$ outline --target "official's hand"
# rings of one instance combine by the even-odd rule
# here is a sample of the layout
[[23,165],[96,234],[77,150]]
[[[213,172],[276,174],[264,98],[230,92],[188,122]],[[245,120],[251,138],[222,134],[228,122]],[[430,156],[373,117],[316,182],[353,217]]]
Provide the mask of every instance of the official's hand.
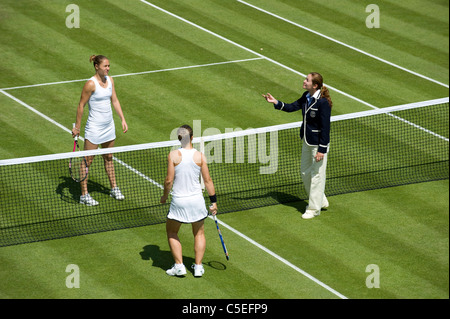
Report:
[[324,154],[319,152],[317,152],[315,156],[316,163],[317,162],[319,162],[324,159]]
[[266,101],[270,103],[276,104],[279,102],[269,93],[268,92],[265,96],[264,94],[262,95],[266,100]]

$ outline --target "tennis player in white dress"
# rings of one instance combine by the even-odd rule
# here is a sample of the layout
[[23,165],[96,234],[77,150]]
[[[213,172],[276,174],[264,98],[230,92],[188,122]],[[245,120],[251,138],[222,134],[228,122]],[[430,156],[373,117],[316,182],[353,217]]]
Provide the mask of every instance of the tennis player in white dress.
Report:
[[[89,102],[89,113],[85,129],[85,135],[84,150],[90,150],[97,149],[100,144],[104,148],[113,147],[116,136],[111,104],[121,119],[123,132],[126,133],[128,129],[121,107],[120,103],[116,95],[113,79],[108,75],[110,67],[109,61],[105,56],[99,55],[94,55],[89,58],[96,70],[96,74],[87,81],[84,85],[77,111],[75,127],[72,130],[72,137],[78,136],[80,133],[81,122],[85,105]],[[111,189],[110,196],[119,200],[123,200],[124,196],[118,187],[116,181],[112,154],[103,154],[105,168],[110,182]],[[81,192],[80,203],[90,206],[98,205],[98,202],[91,197],[87,189],[88,177],[81,183]],[[87,158],[88,167],[92,164],[93,156]]]
[[205,252],[206,242],[204,231],[204,219],[208,216],[208,212],[203,195],[200,180],[200,174],[203,178],[205,186],[210,198],[211,204],[209,210],[214,216],[217,212],[217,203],[214,185],[209,173],[205,155],[193,148],[192,144],[193,132],[191,126],[185,125],[178,129],[178,138],[181,143],[182,148],[170,152],[168,159],[168,168],[167,175],[164,186],[164,193],[160,201],[165,204],[172,189],[172,199],[167,217],[166,228],[169,244],[175,263],[172,268],[166,271],[167,274],[173,276],[182,276],[186,274],[186,269],[183,263],[182,246],[178,236],[178,231],[183,223],[191,223],[194,236],[195,262],[193,266],[195,277],[201,277],[204,272],[202,261]]

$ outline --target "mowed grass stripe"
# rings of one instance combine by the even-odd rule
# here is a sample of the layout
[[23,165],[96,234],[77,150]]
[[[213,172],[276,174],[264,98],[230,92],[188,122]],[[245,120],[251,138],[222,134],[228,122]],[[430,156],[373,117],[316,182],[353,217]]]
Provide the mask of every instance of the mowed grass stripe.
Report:
[[2,134],[2,142],[0,148],[0,159],[30,156],[34,154],[37,155],[50,154],[56,152],[64,152],[71,151],[70,146],[74,142],[70,135],[65,133],[58,127],[51,123],[4,95],[0,93],[0,99],[1,107],[4,111],[0,120],[3,124],[4,130]]
[[[279,84],[270,77],[271,72],[277,72],[277,67],[261,60],[190,70],[181,70],[159,74],[139,75],[116,79],[116,88],[131,130],[125,135],[118,132],[117,145],[126,145],[147,142],[166,140],[170,138],[170,132],[179,125],[201,119],[203,129],[214,127],[225,133],[226,128],[234,129],[239,128],[259,127],[300,120],[299,115],[277,112],[261,98],[260,93],[272,89],[286,100],[297,99],[298,82],[289,74],[281,74],[280,78],[292,79],[289,85]],[[70,127],[75,107],[82,87],[82,83],[68,83],[45,87],[30,88],[8,91],[15,96],[30,104],[35,108],[47,114],[51,114],[56,121]],[[346,110],[355,111],[354,106],[347,98],[336,95],[335,100],[343,106],[335,109],[334,114],[340,114]],[[66,147],[55,149],[55,152],[66,152]],[[141,117],[148,112],[152,112],[152,116]],[[167,122],[167,112],[172,114]],[[57,140],[65,137],[57,134]],[[236,112],[243,116],[235,117]],[[86,111],[83,121],[88,116]],[[70,141],[70,135],[65,140]],[[248,78],[254,79],[249,83]],[[161,121],[154,120],[161,117]]]
[[[248,2],[326,35],[392,62],[448,84],[448,26],[448,6],[435,5],[421,1],[417,1],[401,4],[388,1],[379,4],[381,25],[379,29],[370,29],[366,27],[365,21],[369,14],[365,12],[367,4],[356,1],[345,1],[321,3],[314,1],[303,3],[296,1],[283,1],[276,4],[269,0],[263,0],[256,3]],[[434,20],[425,26],[424,21]],[[426,32],[426,37],[418,35]],[[417,47],[425,48],[417,51]]]
[[[300,202],[270,207],[261,208],[240,213],[223,215],[222,219],[227,223],[237,225],[237,229],[278,254],[315,277],[352,299],[359,298],[444,298],[448,293],[448,275],[445,269],[448,268],[448,220],[445,208],[449,203],[443,203],[439,189],[448,189],[448,181],[428,183],[329,197],[332,206],[326,210],[312,223],[305,223],[301,220],[300,213],[307,204]],[[380,289],[368,289],[366,285],[366,267],[371,264],[380,266]],[[428,216],[424,216],[423,207],[420,203],[428,198],[426,190],[431,187],[436,193],[432,199],[436,204],[428,210]],[[410,195],[412,191],[420,195],[412,199]],[[280,236],[266,236],[269,232]]]
[[[101,10],[102,5],[86,1],[79,4],[82,14],[82,26],[79,30],[66,28],[59,12],[64,12],[65,7],[61,2],[53,8],[39,3],[37,8],[20,8],[21,11],[10,13],[8,23],[3,23],[5,42],[11,44],[22,39],[20,47],[24,48],[18,56],[24,55],[21,65],[27,66],[27,80],[14,84],[34,84],[37,80],[47,82],[85,77],[85,73],[79,70],[92,70],[92,66],[89,66],[88,59],[91,54],[104,54],[109,56],[114,64],[116,73],[122,73],[172,67],[176,65],[190,65],[230,60],[236,58],[249,58],[248,54],[218,40],[208,37],[201,32],[183,32],[184,26],[177,23],[166,23],[147,14],[143,19],[138,6],[131,6],[135,9],[131,14],[111,4],[110,10]],[[17,57],[11,52],[9,63],[17,62]],[[32,83],[28,81],[37,72],[36,81]],[[32,67],[28,66],[33,60],[37,61]],[[29,36],[25,30],[34,30]],[[59,76],[52,76],[52,72],[56,72]],[[13,86],[5,83],[2,87]],[[12,23],[12,17],[18,20]],[[18,22],[22,27],[16,28]],[[16,71],[10,68],[11,73]]]
[[[393,198],[396,204],[386,204],[384,198],[389,189],[341,196],[331,198],[335,208],[327,210],[315,223],[302,223],[295,206],[280,206],[221,216],[228,223],[235,223],[239,220],[239,229],[269,247],[274,246],[281,255],[288,254],[292,262],[324,280],[352,298],[440,298],[449,293],[445,283],[445,272],[435,271],[435,263],[429,263],[430,271],[421,270],[423,263],[417,261],[416,254],[409,250],[416,245],[407,244],[400,247],[405,254],[399,254],[399,250],[390,248],[391,243],[382,233],[397,237],[393,242],[404,243],[402,237],[406,234],[426,250],[440,256],[438,262],[444,267],[448,264],[443,243],[448,236],[448,232],[421,232],[422,236],[417,236],[418,221],[423,220],[429,222],[418,209],[421,198],[411,202],[409,193],[418,186],[417,192],[424,191],[431,186],[442,190],[442,183],[426,183],[399,188]],[[168,298],[194,298],[199,290],[194,290],[190,277],[182,279],[168,278],[162,269],[171,259],[164,233],[164,225],[145,227],[20,246],[21,254],[13,253],[18,246],[2,248],[3,260],[15,259],[25,255],[30,262],[10,261],[8,269],[15,269],[15,273],[25,275],[12,277],[8,281],[14,289],[2,292],[11,296],[42,296],[60,298],[150,298],[161,293]],[[248,285],[252,280],[263,281],[254,260],[265,267],[278,271],[276,263],[266,264],[264,256],[260,256],[229,232],[224,232],[232,258],[228,264],[224,258],[212,221],[207,227],[208,248],[205,263],[214,262],[215,269],[208,265],[202,288],[209,293],[214,285],[223,292],[211,298],[241,298],[256,297],[269,295],[264,290],[277,288],[289,294],[291,287],[298,292],[288,297],[278,292],[282,298],[320,298],[303,283],[295,281],[288,277],[273,276],[264,283],[270,287]],[[77,263],[81,269],[81,289],[67,289],[64,285],[67,274],[64,270],[68,263]],[[377,263],[381,269],[381,289],[367,289],[364,282],[367,275],[364,268],[370,263]],[[182,240],[185,244],[186,261],[193,260],[190,227],[184,227],[182,233]],[[276,243],[281,239],[275,235],[268,241],[267,228],[276,233],[279,227],[291,239],[280,245]],[[131,265],[146,275],[148,280],[139,279],[141,274],[135,274],[129,269]],[[435,224],[443,230],[448,227],[444,211],[441,222]],[[354,201],[365,201],[370,208],[355,208]],[[387,215],[394,214],[396,210],[410,213],[389,219]],[[427,238],[432,238],[438,249],[428,249]],[[345,232],[354,219],[359,222]],[[31,272],[34,277],[27,276],[30,267],[37,270]],[[50,288],[59,287],[56,292],[46,292]],[[276,220],[270,217],[273,212],[278,212]],[[117,276],[123,272],[128,268],[127,275]],[[402,221],[408,221],[408,227],[403,226]],[[227,269],[223,271],[220,263],[226,265]],[[406,188],[399,197],[398,190]],[[48,250],[48,244],[56,251]],[[422,289],[411,289],[412,285]],[[411,203],[406,207],[401,206],[405,203]],[[291,219],[287,225],[285,219]],[[198,298],[210,298],[202,295]]]
[[[354,293],[349,295],[350,299],[354,297],[354,295],[361,296],[379,296],[379,297],[396,295],[405,296],[429,296],[433,295],[441,296],[443,295],[448,297],[448,271],[443,274],[447,274],[447,277],[441,276],[442,280],[441,290],[436,289],[436,281],[432,280],[429,280],[428,276],[434,275],[433,269],[430,270],[428,275],[427,271],[420,270],[420,263],[414,262],[413,258],[409,257],[413,261],[409,264],[406,262],[401,262],[400,265],[394,268],[383,266],[382,271],[382,285],[384,281],[383,271],[391,270],[386,274],[392,274],[397,275],[398,280],[394,280],[395,276],[389,275],[388,279],[389,287],[389,291],[383,290],[370,290],[365,287],[365,277],[368,275],[362,270],[364,267],[363,263],[370,262],[373,260],[371,258],[367,258],[363,261],[354,266],[354,269],[352,274],[355,279],[351,280],[350,282],[355,284],[354,286],[348,287],[348,283],[346,280],[345,270],[346,271],[350,269],[345,269],[340,276],[335,276],[333,280],[337,280],[338,282],[337,286],[347,286],[347,291],[351,291],[355,292],[354,288],[355,289],[359,289],[361,293],[360,294]],[[439,221],[435,223],[431,223],[431,227],[435,229],[440,229],[439,232],[443,234],[444,238],[442,241],[442,237],[438,237],[433,247],[437,247],[436,251],[432,255],[434,261],[441,262],[438,258],[441,252],[443,262],[442,262],[444,269],[447,262],[448,265],[448,220],[442,220],[436,219]],[[343,259],[342,256],[347,256],[344,254],[353,250],[351,245],[343,247],[338,244],[342,244],[343,240],[335,241],[330,240],[321,246],[322,252],[324,251],[329,254],[332,253],[335,247],[341,247],[341,250],[339,251],[344,253],[340,256],[334,257],[339,260]],[[231,295],[233,291],[239,291],[233,295],[237,296],[248,296],[250,293],[247,287],[241,287],[239,280],[234,281],[230,286],[222,285],[226,287],[227,293]],[[354,210],[354,203],[361,200],[358,194],[351,194],[350,197],[346,197],[346,205],[340,205],[337,202],[336,209],[340,207],[339,211],[345,212]],[[240,259],[239,261],[246,264],[248,266],[242,273],[242,277],[248,273],[262,282],[266,279],[259,276],[259,272],[252,272],[251,266],[254,261],[253,259]],[[389,218],[382,214],[377,214],[379,206],[374,205],[371,209],[366,211],[367,215],[371,217],[380,217],[380,220],[378,220],[378,224],[383,226],[386,220],[389,220]],[[116,276],[110,275],[107,277],[105,276],[106,279],[102,279],[105,285],[109,285],[107,279],[109,278],[120,277],[121,272],[124,268],[120,266],[108,268],[113,271],[112,272],[116,271]],[[114,243],[117,243],[113,240],[108,240],[111,238],[117,238],[117,232],[113,232],[109,233],[104,233],[110,235],[102,238],[105,243],[109,243],[112,247],[111,250],[114,254]],[[76,244],[69,244],[65,241],[51,241],[54,245],[63,246],[59,249],[63,250],[68,248],[61,248],[69,246],[76,247]],[[233,244],[233,240],[227,238],[227,245],[233,245],[233,252],[236,251],[237,252],[242,246],[240,245],[241,241],[237,241],[237,244]],[[220,245],[216,237],[217,253],[217,260],[224,260]],[[155,242],[151,239],[139,246],[139,248],[133,250],[141,252],[142,247],[150,245]],[[258,296],[264,296],[264,285],[258,284],[256,291],[258,292]],[[422,192],[426,198],[425,194],[428,194],[426,187],[425,189],[418,188],[418,190],[409,191],[408,194]],[[441,205],[439,205],[439,196],[433,202],[437,204],[431,210],[434,212],[441,209]],[[389,261],[394,262],[396,261],[396,256],[394,251],[391,251],[389,255]],[[10,269],[18,269],[17,274],[20,274],[22,269],[20,266],[20,261],[14,263],[14,268]],[[167,279],[162,268],[157,268],[155,267],[158,274],[160,274],[164,278],[163,281]],[[279,212],[276,207],[270,207],[271,211],[277,218],[281,215],[278,214]],[[337,224],[335,225],[336,229],[335,233],[340,233],[342,227],[345,227],[345,223],[339,225]],[[164,229],[161,230],[162,235],[159,241],[161,243],[159,247],[164,247],[162,243],[165,243],[164,233]],[[277,277],[277,285],[281,288],[286,282],[282,279]],[[185,235],[186,241],[188,243],[192,241],[190,232],[188,230]],[[170,254],[168,250],[167,245],[163,251],[162,255],[169,255],[168,262],[170,262]],[[224,278],[229,276],[230,272],[229,272],[232,267],[228,267],[227,271],[220,272],[222,273]],[[418,221],[423,220],[423,214],[419,213],[413,217]],[[275,82],[280,82],[279,86],[280,85],[287,85],[284,83],[289,82],[284,80],[277,78]],[[62,277],[63,280],[58,279],[57,282],[58,285],[64,282],[66,274],[65,272]],[[327,251],[326,244],[329,244],[329,242],[333,242],[334,246]],[[237,220],[233,223],[229,223],[232,225],[241,225],[243,221]],[[302,237],[303,242],[307,242],[309,240],[305,233],[304,233]],[[271,291],[268,295],[272,296],[281,295],[280,293],[274,292]],[[291,93],[295,95],[295,90],[297,85],[292,85]],[[444,189],[442,186],[438,189],[434,189],[433,193],[439,194],[439,190]],[[375,203],[386,200],[382,197],[375,199]],[[100,295],[119,295],[106,292],[101,292]],[[411,267],[418,267],[419,269],[412,270],[413,276],[410,276],[409,273],[411,271]],[[410,288],[412,287],[416,287],[417,284],[422,287],[427,290],[418,289]],[[404,209],[400,204],[400,207],[396,207],[396,210],[401,210],[408,211],[410,210]],[[320,267],[323,267],[323,260],[322,263],[317,263],[319,264],[318,271],[323,272]],[[415,232],[408,229],[407,235],[411,236]],[[110,258],[113,264],[117,264],[117,259],[113,258]],[[127,261],[131,259],[127,254],[123,259],[123,260]],[[55,266],[58,270],[65,267],[66,260],[65,259],[63,267]],[[26,263],[26,267],[30,267],[34,266],[32,263]],[[96,293],[93,292],[84,292],[88,295],[92,295]],[[85,68],[91,71],[92,70],[92,66],[90,65]],[[79,95],[79,91],[75,89],[73,94]],[[394,214],[395,210],[392,212],[386,211],[386,215],[389,216],[389,213]],[[127,289],[118,288],[124,294]],[[143,15],[148,14],[147,10],[141,10],[143,13]],[[421,201],[414,206],[419,207],[423,207],[420,203]],[[37,247],[33,244],[29,245],[30,249]],[[254,258],[259,260],[261,256],[255,255]],[[295,255],[296,254],[300,255],[297,250],[293,250]],[[41,288],[44,290],[48,289],[49,285]],[[371,234],[375,233],[382,234],[381,232],[372,231]],[[96,270],[101,274],[101,267]],[[213,232],[211,235],[217,237],[217,234]],[[363,249],[359,249],[354,253],[356,254]],[[239,214],[230,214],[225,217],[236,215]],[[426,233],[425,236],[421,235],[421,238],[427,238]],[[28,247],[28,245],[24,245],[19,248]],[[434,294],[429,292],[434,288]],[[117,288],[117,285],[118,284],[113,284],[114,288]],[[351,217],[347,221],[349,224],[351,221]],[[398,227],[397,223],[391,227]],[[371,245],[367,245],[369,250],[371,249]],[[427,280],[431,284],[424,284]],[[133,83],[130,83],[130,87],[133,88]],[[447,209],[442,211],[448,212],[448,207],[445,208]],[[320,279],[324,280],[323,277],[318,275]],[[241,276],[236,276],[237,279],[241,279]],[[90,259],[94,259],[92,257],[96,254],[92,254]],[[43,281],[42,283],[44,286],[47,282]],[[382,206],[380,207],[386,210],[386,207]],[[355,237],[354,241],[357,241],[358,237]],[[122,238],[124,242],[128,238]],[[423,278],[423,280],[417,280],[417,278]],[[15,282],[14,280],[9,283],[13,284]],[[64,287],[63,292],[66,292],[66,288]],[[29,97],[32,99],[32,95],[30,93]],[[26,256],[33,256],[33,254],[29,254]],[[34,273],[39,270],[33,270],[33,274]],[[423,248],[426,248],[425,241]],[[378,255],[382,256],[382,251],[380,250],[381,253]],[[349,259],[358,258],[355,256]],[[10,276],[11,277],[9,272],[8,274],[8,280]],[[68,121],[68,125],[70,125],[71,121]],[[444,197],[448,199],[448,194]],[[370,240],[370,238],[365,238],[365,240]],[[2,249],[2,253],[7,250]],[[423,208],[429,209],[429,206]],[[167,293],[167,290],[161,293]],[[434,217],[430,219],[436,220]],[[253,239],[253,237],[249,232],[249,234]],[[337,288],[333,284],[333,288]],[[70,114],[74,113],[71,110]],[[444,231],[447,227],[447,232]],[[275,274],[277,269],[274,269]],[[272,281],[272,278],[267,279]],[[331,282],[326,282],[331,285]],[[11,291],[12,291],[16,288],[12,288]],[[313,240],[317,239],[315,236]],[[329,274],[330,278],[333,276]],[[166,22],[170,19],[163,21]],[[50,274],[51,270],[47,273]],[[428,202],[425,199],[424,202]],[[244,213],[240,214],[244,216]],[[317,219],[319,221],[323,219]],[[337,221],[334,218],[333,221]],[[393,238],[391,236],[387,238]],[[84,238],[83,236],[78,238]],[[46,257],[42,257],[43,260]],[[93,262],[97,264],[97,261]],[[245,281],[246,283],[251,281]],[[447,282],[447,288],[445,285]],[[75,77],[69,77],[72,78],[77,78]],[[307,243],[304,245],[308,246]],[[383,265],[388,265],[386,264],[380,264]],[[385,190],[388,192],[390,190]],[[22,270],[25,272],[27,270]],[[447,237],[444,235],[447,234]],[[442,275],[440,272],[439,275]],[[425,185],[429,185],[428,183]],[[380,242],[382,241],[380,238]],[[116,250],[117,252],[120,250]],[[423,256],[423,252],[421,256]],[[68,260],[71,258],[67,258]],[[118,258],[119,260],[122,258]],[[415,228],[412,229],[416,230]],[[276,249],[273,250],[277,251]],[[446,262],[445,257],[447,260]],[[36,266],[39,267],[40,265]]]
[[[202,279],[195,279],[189,271],[185,278],[168,277],[165,273],[173,261],[165,237],[164,225],[159,225],[118,231],[37,243],[22,246],[22,254],[27,255],[29,262],[20,265],[20,260],[23,256],[14,255],[12,247],[2,248],[2,252],[17,273],[32,265],[35,285],[24,287],[26,283],[30,279],[28,275],[14,277],[9,282],[10,287],[16,286],[20,288],[4,292],[11,298],[16,298],[28,293],[28,297],[59,298],[173,298],[190,299],[203,298],[207,299],[224,298],[334,298],[331,294],[314,283],[274,259],[230,232],[224,232],[232,259],[228,263],[224,257],[214,224],[210,219],[205,223],[207,239],[207,249],[204,261],[206,272]],[[180,238],[184,245],[184,260],[188,268],[193,260],[192,236],[190,227],[186,225],[180,232]],[[80,289],[68,289],[65,285],[66,278],[69,274],[64,271],[68,264],[77,264],[80,269]]]
[[[311,33],[268,16],[251,8],[233,5],[233,9],[245,14],[245,18],[229,21],[218,15],[213,17],[207,11],[203,12],[196,7],[192,7],[185,4],[179,7],[170,1],[154,1],[153,3],[169,11],[173,8],[173,12],[218,34],[258,52],[261,48],[265,49],[263,54],[294,69],[307,73],[312,69],[321,71],[331,85],[365,100],[385,101],[377,106],[390,106],[393,98],[401,103],[408,101],[420,101],[424,95],[418,93],[425,87],[429,87],[435,97],[437,94],[446,95],[448,91],[431,82],[416,77],[401,70],[394,69],[390,66],[354,51],[333,43]],[[276,44],[276,48],[270,48]],[[341,70],[346,70],[345,74]]]

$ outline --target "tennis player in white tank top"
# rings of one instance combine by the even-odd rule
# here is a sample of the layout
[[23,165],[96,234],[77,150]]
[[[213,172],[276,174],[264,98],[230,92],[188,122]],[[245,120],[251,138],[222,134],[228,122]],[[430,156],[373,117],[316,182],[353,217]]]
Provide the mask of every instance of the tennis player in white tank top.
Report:
[[[121,120],[123,133],[126,133],[128,129],[121,107],[120,103],[116,95],[113,79],[108,76],[110,65],[109,61],[105,56],[99,55],[94,55],[90,57],[90,62],[93,62],[96,72],[97,73],[85,83],[78,106],[75,126],[72,130],[73,137],[79,136],[80,132],[81,122],[85,105],[89,102],[89,113],[87,122],[85,128],[85,137],[84,150],[90,150],[97,149],[100,144],[104,148],[113,147],[116,136],[112,112],[111,103]],[[112,153],[103,155],[105,167],[110,183],[111,189],[110,196],[121,201],[125,198],[117,186],[116,181]],[[81,184],[81,192],[80,203],[89,206],[93,206],[98,205],[98,202],[92,198],[88,192],[87,185],[88,180],[87,178],[79,184]],[[92,164],[93,157],[88,157],[87,162],[88,166]]]
[[85,128],[85,139],[89,140],[93,144],[100,145],[106,142],[115,140],[116,136],[111,105],[112,89],[112,83],[109,76],[105,76],[106,80],[106,88],[100,85],[99,81],[97,79],[95,75],[89,79],[95,84],[95,90],[91,95],[88,102],[89,106],[89,113]]
[[194,160],[194,154],[198,152],[195,148],[189,149],[181,148],[177,151],[181,153],[181,161],[175,167],[175,176],[172,189],[172,199],[169,212],[167,218],[175,220],[181,223],[193,223],[205,219],[208,214],[200,183],[199,182],[201,168]]
[[171,152],[168,157],[168,168],[167,175],[164,186],[164,193],[161,199],[161,203],[166,203],[169,194],[172,189],[172,199],[167,217],[166,228],[169,244],[175,263],[171,269],[167,270],[167,274],[173,276],[182,276],[186,274],[186,269],[183,263],[182,250],[182,246],[178,236],[178,232],[182,223],[191,223],[194,236],[195,259],[194,270],[194,276],[199,277],[203,275],[204,271],[202,260],[205,252],[206,242],[204,231],[204,220],[208,214],[200,183],[200,175],[203,177],[204,183],[210,197],[211,205],[209,209],[214,216],[217,212],[217,203],[214,185],[210,176],[205,156],[192,147],[193,132],[191,126],[185,125],[178,129],[178,138],[182,144],[182,148]]

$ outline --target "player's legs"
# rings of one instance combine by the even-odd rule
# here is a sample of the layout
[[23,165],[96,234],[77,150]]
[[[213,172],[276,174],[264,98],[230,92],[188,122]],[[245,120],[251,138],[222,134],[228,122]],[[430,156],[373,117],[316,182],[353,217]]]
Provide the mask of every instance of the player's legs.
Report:
[[[104,165],[106,173],[110,182],[111,189],[110,196],[118,200],[122,200],[125,198],[118,187],[117,186],[114,164],[113,154],[104,154],[102,156],[104,160]],[[109,148],[114,147],[114,140],[104,143],[102,143],[102,148]]]
[[176,264],[183,264],[182,250],[182,246],[178,236],[178,233],[181,226],[181,223],[177,221],[171,219],[167,219],[166,224],[166,228],[167,236],[169,244],[175,263]]
[[[81,191],[82,195],[86,195],[88,192],[87,183],[88,185],[88,180],[89,174],[84,180],[80,182],[81,187]],[[94,150],[98,148],[98,145],[91,143],[90,141],[86,139],[84,142],[84,150]],[[94,156],[87,156],[86,159],[87,164],[88,168],[91,166]]]
[[[103,154],[102,156],[104,160],[104,165],[108,178],[110,182],[111,189],[113,189],[117,186],[116,182],[115,173],[114,167],[113,156],[112,154]],[[107,148],[114,147],[114,140],[108,142],[102,143],[102,148]]]
[[195,264],[200,265],[202,264],[202,262],[206,248],[206,240],[204,230],[204,220],[200,220],[202,221],[192,223],[192,230],[194,237],[195,262]]

